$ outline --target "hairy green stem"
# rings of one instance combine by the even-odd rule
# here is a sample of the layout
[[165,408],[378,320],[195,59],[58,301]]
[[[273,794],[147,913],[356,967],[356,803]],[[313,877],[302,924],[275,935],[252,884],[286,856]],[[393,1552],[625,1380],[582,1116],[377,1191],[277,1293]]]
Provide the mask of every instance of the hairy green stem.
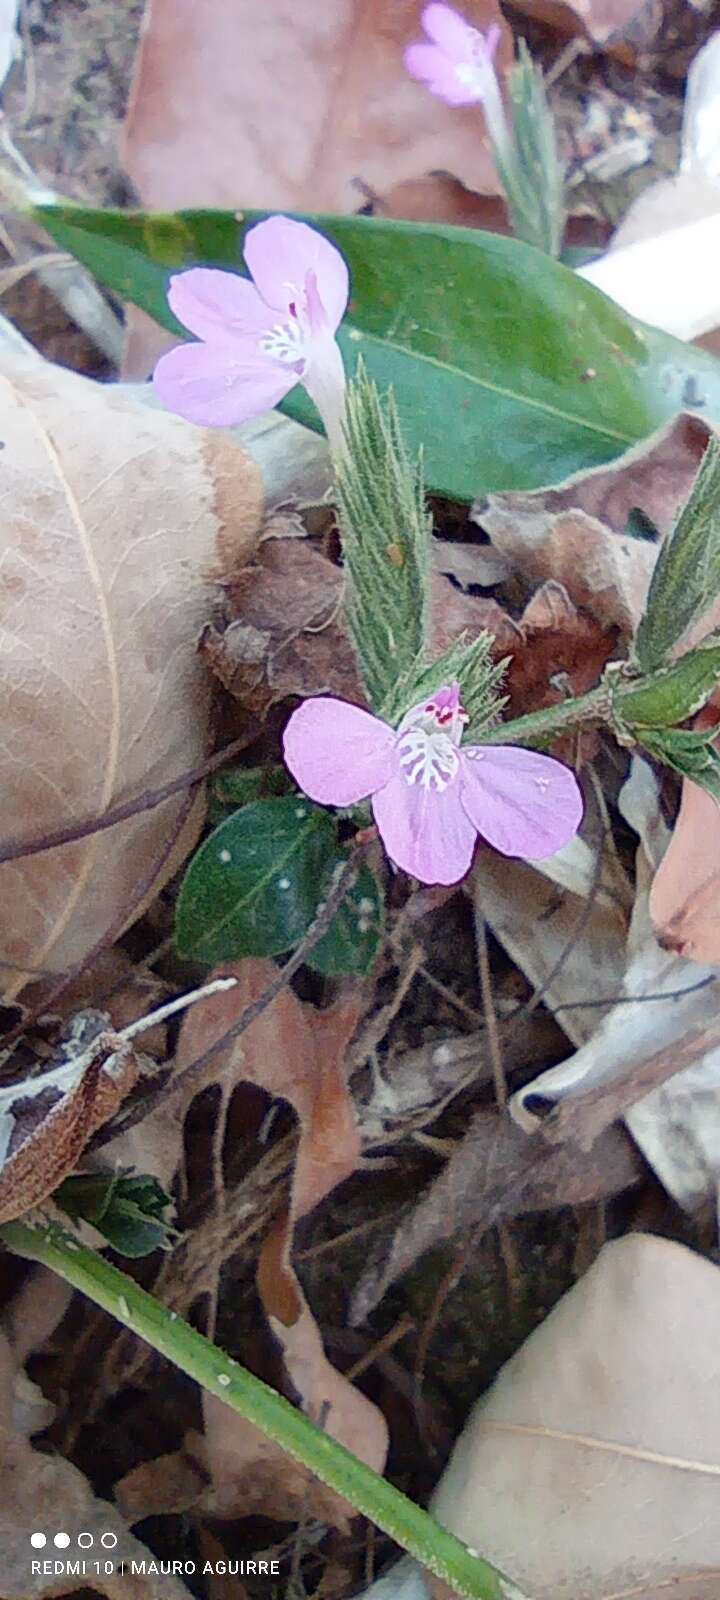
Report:
[[0,1240],[15,1253],[49,1267],[74,1288],[80,1290],[204,1388],[248,1420],[342,1496],[433,1572],[470,1600],[525,1600],[515,1586],[491,1565],[474,1554],[428,1514],[314,1424],[303,1413],[228,1356],[126,1276],[55,1223],[32,1224],[16,1221],[0,1226]]
[[507,744],[532,747],[550,743],[561,734],[575,730],[588,723],[611,722],[612,706],[611,696],[606,685],[601,685],[582,696],[568,700],[550,708],[525,715],[511,721],[500,723],[483,734],[482,743]]

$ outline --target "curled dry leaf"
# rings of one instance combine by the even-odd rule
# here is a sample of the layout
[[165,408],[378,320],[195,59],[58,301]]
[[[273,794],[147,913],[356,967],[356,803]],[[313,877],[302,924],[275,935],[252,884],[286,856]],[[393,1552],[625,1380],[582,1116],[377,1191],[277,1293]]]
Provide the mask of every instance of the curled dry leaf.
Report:
[[[28,354],[3,351],[0,405],[5,513],[2,532],[0,662],[5,738],[1,763],[0,839],[71,824],[173,779],[201,762],[207,750],[209,680],[195,653],[195,639],[207,611],[209,573],[250,556],[261,508],[261,483],[255,465],[223,434],[201,430]],[[193,846],[203,807],[182,794],[103,833],[0,867],[3,910],[2,959],[17,971],[5,984],[6,999],[21,991],[29,969],[71,970],[139,913]]]
[[[127,122],[125,166],[144,204],[163,210],[190,205],[242,206],[303,211],[355,211],[364,202],[363,185],[381,194],[403,181],[442,169],[475,189],[496,193],[498,186],[478,107],[451,108],[411,79],[403,66],[403,49],[421,36],[422,0],[336,0],[332,7],[312,6],[301,11],[287,0],[247,0],[241,8],[232,0],[206,0],[200,9],[194,0],[149,0]],[[463,0],[463,14],[479,28],[501,26],[500,60],[505,65],[512,55],[511,33],[495,0]]]
[[129,1046],[111,1034],[100,1034],[85,1051],[45,1074],[0,1089],[0,1223],[14,1219],[44,1200],[73,1171],[82,1152],[94,1133],[114,1115],[138,1079],[139,1063]]
[[[363,694],[352,648],[342,617],[343,571],[306,540],[276,539],[261,545],[252,564],[225,586],[225,631],[209,625],[202,634],[200,649],[224,685],[249,710],[264,716],[272,705],[290,697],[329,693],[362,704]],[[518,640],[518,630],[495,601],[462,594],[437,570],[432,577],[431,645],[438,654],[466,629],[472,637],[485,628],[495,636],[498,654],[506,654]]]
[[495,547],[531,578],[561,582],[575,605],[588,612],[605,628],[618,628],[625,637],[633,633],[643,609],[656,556],[656,545],[646,538],[633,536],[633,521],[639,511],[651,536],[653,526],[665,538],[687,497],[711,432],[705,422],[695,416],[682,415],[648,441],[626,453],[617,464],[576,476],[555,490],[495,495],[473,507],[473,519],[487,531]]
[[717,1516],[720,1457],[720,1274],[718,1268],[680,1245],[649,1236],[632,1235],[605,1247],[589,1273],[566,1295],[505,1368],[470,1417],[436,1493],[433,1510],[446,1526],[500,1567],[534,1600],[619,1600],[621,1594],[643,1600],[715,1600],[720,1589],[720,1523]]

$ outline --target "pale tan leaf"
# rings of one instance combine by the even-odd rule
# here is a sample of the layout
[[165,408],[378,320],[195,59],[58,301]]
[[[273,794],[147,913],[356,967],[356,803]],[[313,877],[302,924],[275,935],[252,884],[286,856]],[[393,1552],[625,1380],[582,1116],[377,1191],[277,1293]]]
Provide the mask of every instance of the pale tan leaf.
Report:
[[536,1600],[664,1600],[667,1594],[687,1600],[715,1600],[720,1590],[720,1280],[718,1268],[681,1246],[658,1238],[633,1234],[606,1247],[589,1273],[563,1300],[502,1371],[494,1386],[473,1411],[436,1493],[434,1511],[447,1526],[495,1563]]
[[[0,839],[73,823],[173,779],[202,761],[208,742],[208,680],[195,655],[195,638],[208,609],[210,572],[248,558],[257,533],[261,499],[260,475],[240,449],[218,432],[205,432],[29,355],[4,350],[0,383],[0,435],[3,440],[4,517],[0,543],[0,680],[3,686],[4,743],[0,757]],[[16,995],[24,984],[23,967],[64,970],[80,963],[96,945],[134,918],[191,849],[201,818],[201,799],[189,813],[187,796],[182,794],[107,831],[0,867],[3,925],[0,956],[19,970],[6,980],[6,998]]]
[[[337,0],[331,5],[298,6],[290,0],[205,0],[149,0],[128,118],[124,163],[144,204],[164,208],[203,205],[353,212],[364,202],[362,186],[381,194],[407,179],[442,169],[478,191],[497,192],[497,182],[478,107],[451,108],[409,77],[403,63],[404,47],[421,37],[422,0]],[[500,59],[506,64],[511,53],[511,34],[495,0],[464,0],[463,14],[480,29],[498,23],[503,31]]]

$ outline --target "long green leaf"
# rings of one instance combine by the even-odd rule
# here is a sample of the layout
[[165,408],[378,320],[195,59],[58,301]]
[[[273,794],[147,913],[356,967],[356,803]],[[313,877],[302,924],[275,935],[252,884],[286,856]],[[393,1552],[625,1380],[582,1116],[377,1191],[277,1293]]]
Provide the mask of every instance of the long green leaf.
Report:
[[[473,230],[362,217],[309,217],[340,247],[351,266],[352,298],[340,339],[351,371],[360,353],[379,386],[393,385],[410,454],[423,444],[428,485],[436,490],[463,499],[486,491],[536,488],[613,459],[684,407],[720,416],[720,364],[711,355],[635,322],[592,286],[528,245]],[[181,335],[166,306],[169,272],[199,263],[241,267],[243,234],[262,214],[186,210],[172,215],[91,210],[65,203],[34,207],[34,215],[58,243],[84,263],[102,283]],[[297,388],[285,405],[291,414],[317,427],[310,403]]]

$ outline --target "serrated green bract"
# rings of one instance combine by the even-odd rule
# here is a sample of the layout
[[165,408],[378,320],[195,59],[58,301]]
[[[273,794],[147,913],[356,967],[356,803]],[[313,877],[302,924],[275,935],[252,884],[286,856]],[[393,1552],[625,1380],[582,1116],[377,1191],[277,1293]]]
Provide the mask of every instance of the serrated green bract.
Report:
[[426,509],[421,457],[413,463],[406,452],[392,392],[382,399],[360,362],[355,378],[348,383],[344,434],[346,447],[336,462],[337,508],[347,575],[345,616],[371,707],[379,711],[399,678],[405,678],[425,649],[429,606],[429,563],[431,520]]
[[660,548],[649,591],[646,608],[635,637],[635,654],[639,665],[646,672],[664,664],[693,624],[701,621],[720,594],[720,444],[714,436],[709,443],[688,499],[679,516],[671,533]]
[[[338,842],[336,821],[330,812],[299,795],[256,801],[234,813],[210,834],[191,860],[181,887],[176,910],[176,944],[181,955],[213,964],[245,956],[276,956],[296,948],[313,920],[344,854]],[[352,915],[347,920],[341,907],[323,940],[327,972],[365,972],[376,956],[381,920],[373,911],[370,928],[358,931],[357,941],[351,940]],[[373,898],[367,886],[365,898]]]
[[518,59],[508,76],[507,87],[511,110],[511,129],[508,148],[493,144],[494,156],[505,192],[514,233],[520,239],[556,258],[560,252],[565,221],[564,175],[558,154],[553,116],[548,103],[542,71],[532,61],[524,41],[520,39]]
[[641,682],[634,684],[632,678],[624,679],[620,673],[614,678],[613,711],[621,725],[632,731],[647,728],[671,728],[692,717],[704,706],[720,680],[720,638],[713,634],[699,646],[683,655],[673,664],[650,674]]
[[460,686],[462,704],[469,718],[465,739],[479,736],[498,718],[506,702],[499,690],[506,667],[506,662],[494,663],[492,657],[494,641],[491,635],[483,632],[470,642],[463,636],[452,644],[432,663],[416,663],[411,671],[397,682],[382,709],[383,718],[394,725],[411,706],[431,696],[438,688],[457,681]]
[[[410,458],[423,446],[426,480],[431,489],[463,500],[494,490],[534,489],[611,460],[689,405],[709,417],[720,415],[720,364],[707,352],[638,323],[567,268],[518,241],[468,229],[357,216],[310,216],[305,219],[326,233],[346,257],[351,273],[351,303],[339,336],[348,373],[352,373],[360,355],[382,392],[392,385]],[[180,338],[187,335],[169,313],[166,295],[170,271],[198,264],[241,268],[244,233],[267,213],[188,211],[169,216],[89,209],[66,203],[36,206],[32,212],[63,249],[78,257],[103,284],[141,307]],[[292,392],[282,409],[317,429],[321,422],[300,387]]]

